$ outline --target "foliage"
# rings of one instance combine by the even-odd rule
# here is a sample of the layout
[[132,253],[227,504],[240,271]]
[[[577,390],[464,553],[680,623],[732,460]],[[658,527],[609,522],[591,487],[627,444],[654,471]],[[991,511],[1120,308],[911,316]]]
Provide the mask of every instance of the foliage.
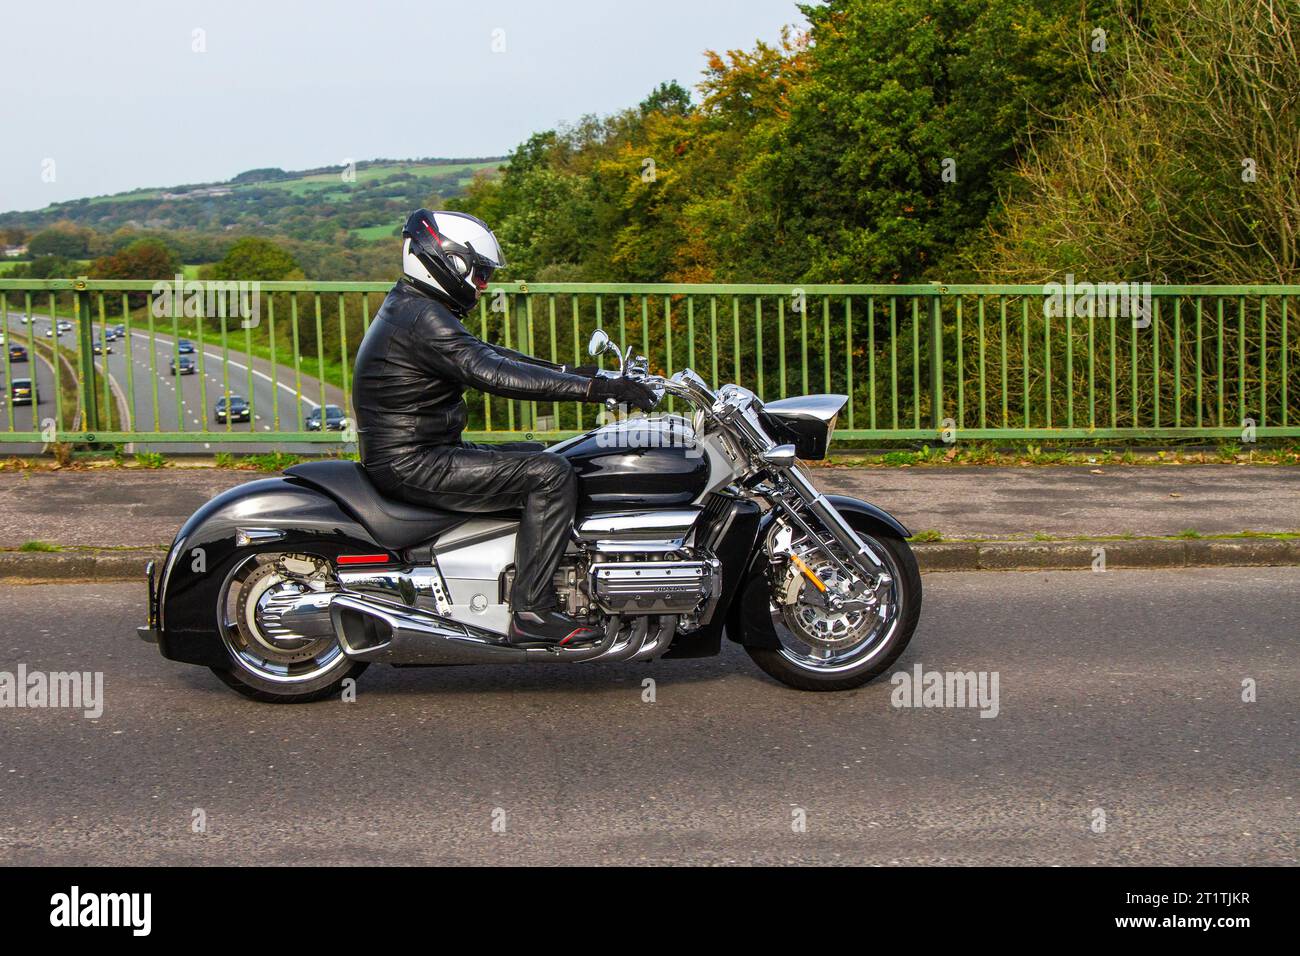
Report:
[[[512,154],[499,179],[473,183],[461,205],[499,226],[516,277],[628,281],[906,281],[930,275],[983,225],[1022,143],[1082,83],[1078,68],[1065,53],[1073,23],[1052,0],[833,0],[804,8],[811,26],[807,36],[785,31],[777,44],[758,43],[749,51],[708,52],[697,107],[676,82],[662,85],[635,109],[535,135]],[[956,183],[941,179],[946,159],[955,161]]]
[[1071,20],[1054,0],[833,0],[825,5],[805,8],[812,26],[807,79],[792,92],[789,121],[782,126],[764,168],[756,173],[772,198],[783,258],[805,265],[798,278],[814,281],[905,282],[940,274],[951,252],[969,243],[993,207],[1010,162],[1033,128],[1056,111],[1081,81],[1066,52]]
[[[245,171],[226,183],[148,190],[0,215],[0,233],[29,240],[32,257],[114,256],[141,238],[164,238],[186,263],[216,263],[252,233],[273,238],[311,279],[382,279],[396,272],[398,241],[390,231],[414,206],[443,204],[475,213],[496,227],[511,265],[502,278],[598,281],[884,282],[988,280],[1043,281],[1071,272],[1081,278],[1196,282],[1294,281],[1300,246],[1300,188],[1294,173],[1300,150],[1300,46],[1295,39],[1296,4],[1225,0],[826,0],[801,6],[809,27],[745,49],[707,52],[694,94],[675,80],[659,84],[635,107],[533,134],[500,165],[492,158],[357,163],[354,177],[337,168],[290,172],[273,167]],[[262,277],[294,274],[285,261],[248,263],[236,256],[232,264],[257,266]],[[1242,178],[1244,160],[1257,172],[1253,182]]]
[[1101,278],[1161,282],[1294,283],[1300,275],[1300,186],[1295,175],[1300,156],[1300,17],[1294,4],[1231,0],[1155,0],[1143,6],[1141,18],[1118,6],[1110,16],[1112,40],[1104,54],[1086,48],[1076,55],[1090,66],[1090,84],[1056,134],[1043,140],[1020,162],[1010,202],[993,231],[993,251],[983,271],[988,278],[1039,281],[1067,273]]
[[53,255],[72,259],[84,257],[89,253],[90,243],[94,235],[94,231],[67,220],[61,220],[34,234],[28,242],[28,255],[33,258]]
[[30,540],[21,544],[18,549],[21,552],[56,552],[61,550],[59,546],[46,542],[38,540]]
[[271,281],[304,278],[303,273],[298,264],[288,252],[270,240],[254,237],[247,237],[234,243],[222,259],[212,268],[213,278],[220,280]]
[[[162,239],[188,264],[217,263],[237,240],[253,235],[275,239],[289,249],[307,277],[326,279],[387,279],[396,271],[398,241],[391,234],[411,209],[458,195],[475,175],[491,176],[499,161],[491,157],[402,161],[374,160],[351,167],[290,172],[276,169],[249,170],[226,182],[150,189],[55,204],[38,211],[0,213],[0,233],[7,244],[18,244],[27,237],[30,257],[57,255],[70,260],[102,257],[119,253],[134,241],[146,238]],[[20,270],[15,278],[30,274]]]
[[119,252],[98,258],[91,264],[89,274],[92,278],[109,279],[170,279],[181,271],[182,265],[180,257],[169,245],[157,238],[143,238],[134,241]]
[[4,274],[4,278],[16,279],[27,278],[37,279],[64,278],[78,274],[83,271],[80,261],[56,255],[44,255],[28,263],[17,263]]

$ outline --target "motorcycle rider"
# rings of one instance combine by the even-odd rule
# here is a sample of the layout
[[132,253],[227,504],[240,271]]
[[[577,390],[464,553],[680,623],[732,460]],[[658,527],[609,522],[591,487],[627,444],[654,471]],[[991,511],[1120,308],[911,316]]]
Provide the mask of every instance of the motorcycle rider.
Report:
[[362,465],[383,494],[417,505],[451,511],[488,512],[523,507],[516,543],[510,638],[516,642],[576,643],[594,634],[579,621],[559,611],[553,580],[576,509],[576,477],[568,461],[539,443],[473,444],[460,440],[468,415],[462,392],[470,388],[517,400],[616,402],[649,411],[657,402],[650,387],[627,378],[594,377],[594,368],[570,369],[479,340],[461,323],[485,289],[493,272],[506,264],[496,238],[485,222],[465,213],[419,209],[410,214],[403,228],[403,275],[388,294],[360,344],[352,390]]

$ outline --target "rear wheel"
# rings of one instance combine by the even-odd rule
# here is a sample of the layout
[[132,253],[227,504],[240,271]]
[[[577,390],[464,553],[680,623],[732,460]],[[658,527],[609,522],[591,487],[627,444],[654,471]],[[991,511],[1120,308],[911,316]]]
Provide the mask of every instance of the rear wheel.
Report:
[[[802,690],[831,691],[858,688],[886,671],[902,653],[911,639],[919,618],[922,588],[916,560],[907,542],[900,537],[854,527],[866,546],[882,562],[891,580],[878,587],[872,607],[836,611],[816,602],[814,585],[803,583],[795,600],[780,604],[753,588],[750,593],[769,599],[768,612],[780,643],[780,648],[745,647],[748,654],[765,673],[783,683]],[[833,594],[842,584],[839,570],[824,554],[820,563],[809,553],[809,566]],[[850,514],[849,523],[857,524]]]
[[[245,696],[265,703],[305,703],[338,695],[345,680],[359,676],[367,665],[346,658],[335,636],[327,607],[331,575],[329,563],[310,555],[267,553],[250,556],[233,570],[224,584],[216,610],[220,634],[232,660],[229,668],[211,668],[225,684]],[[311,598],[320,594],[319,606],[313,608]]]

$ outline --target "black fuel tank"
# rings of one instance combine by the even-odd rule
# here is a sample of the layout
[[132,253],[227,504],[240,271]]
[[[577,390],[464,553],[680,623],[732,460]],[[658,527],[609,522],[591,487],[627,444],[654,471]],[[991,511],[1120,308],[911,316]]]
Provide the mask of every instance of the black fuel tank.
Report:
[[677,415],[652,418],[632,418],[608,425],[550,449],[568,458],[578,475],[578,514],[642,507],[672,507],[688,504],[700,496],[709,484],[709,459],[693,442],[693,433],[688,422]]

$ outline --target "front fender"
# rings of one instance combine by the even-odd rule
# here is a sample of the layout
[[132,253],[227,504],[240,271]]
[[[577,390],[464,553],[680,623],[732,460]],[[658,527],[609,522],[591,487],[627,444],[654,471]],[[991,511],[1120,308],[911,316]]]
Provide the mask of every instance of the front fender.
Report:
[[[774,510],[764,514],[754,550],[739,594],[731,607],[726,629],[729,639],[747,646],[778,649],[781,645],[768,613],[768,583],[765,575],[767,530],[777,514]],[[910,539],[910,531],[887,511],[863,500],[841,495],[826,495],[827,499],[857,531]]]
[[[158,646],[162,655],[168,659],[217,667],[229,667],[229,655],[219,636],[224,610],[217,606],[225,581],[238,564],[258,551],[305,552],[331,560],[346,552],[386,552],[395,561],[399,557],[376,543],[366,530],[332,498],[292,478],[270,478],[242,484],[210,500],[191,516],[178,532],[166,559],[157,589]],[[281,532],[281,538],[241,545],[237,541],[238,531],[253,528]]]
[[[826,495],[827,500],[844,515],[858,515],[867,523],[868,529],[872,526],[883,533],[905,539],[912,537],[910,531],[890,513],[879,507],[863,500],[841,495]],[[855,524],[855,530],[859,527]]]

